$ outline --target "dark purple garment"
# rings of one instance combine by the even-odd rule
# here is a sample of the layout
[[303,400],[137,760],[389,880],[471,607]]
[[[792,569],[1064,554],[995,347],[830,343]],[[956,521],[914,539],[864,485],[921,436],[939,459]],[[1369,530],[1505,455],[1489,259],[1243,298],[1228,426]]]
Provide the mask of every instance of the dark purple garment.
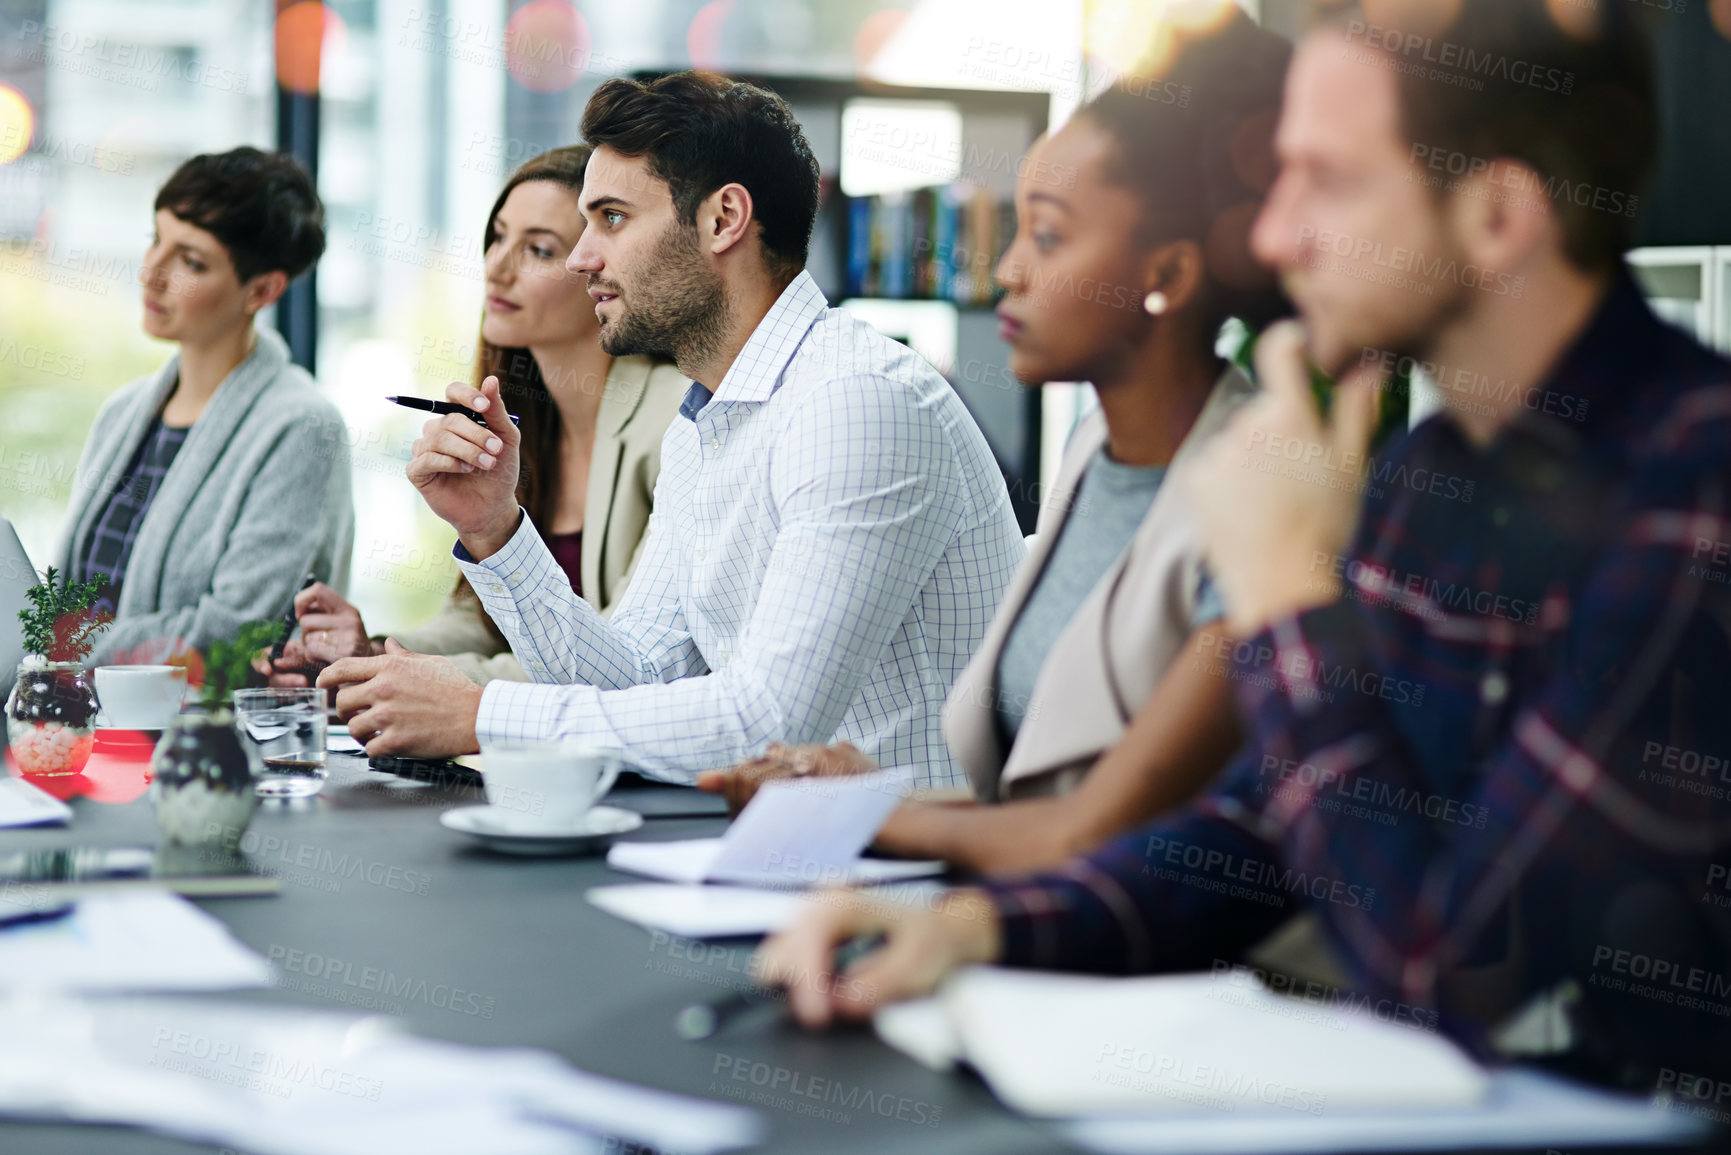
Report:
[[578,596],[582,596],[581,579],[581,547],[582,531],[572,533],[549,535],[547,542],[555,560],[566,575],[573,590]]
[[147,431],[119,484],[114,488],[103,511],[91,528],[75,578],[81,581],[101,578],[105,584],[96,609],[110,613],[115,612],[133,547],[145,517],[162,482],[190,432],[190,427],[167,427],[158,416]]

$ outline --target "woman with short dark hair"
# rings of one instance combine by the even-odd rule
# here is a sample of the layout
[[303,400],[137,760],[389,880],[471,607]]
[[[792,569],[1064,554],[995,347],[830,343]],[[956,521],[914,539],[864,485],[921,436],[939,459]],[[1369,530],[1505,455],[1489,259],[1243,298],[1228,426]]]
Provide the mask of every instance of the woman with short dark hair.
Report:
[[232,635],[246,621],[280,617],[307,573],[345,586],[354,531],[345,423],[306,371],[293,364],[280,336],[253,323],[325,249],[323,208],[307,172],[291,157],[244,147],[191,158],[177,169],[156,197],[153,236],[140,270],[146,334],[179,346],[161,370],[121,388],[100,409],[83,451],[57,557],[58,566],[76,580],[101,579],[115,620],[90,660],[154,662]]

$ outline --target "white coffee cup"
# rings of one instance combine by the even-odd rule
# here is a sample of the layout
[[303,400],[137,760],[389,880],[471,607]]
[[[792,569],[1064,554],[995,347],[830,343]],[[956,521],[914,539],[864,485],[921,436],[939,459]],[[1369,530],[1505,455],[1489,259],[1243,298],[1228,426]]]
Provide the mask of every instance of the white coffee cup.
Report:
[[110,728],[140,730],[164,730],[181,709],[186,689],[186,671],[184,667],[164,665],[114,665],[98,667],[95,672],[95,686],[103,724]]
[[619,752],[568,742],[484,744],[483,748],[483,781],[488,802],[521,829],[570,829],[578,826],[583,817],[612,786],[623,763]]

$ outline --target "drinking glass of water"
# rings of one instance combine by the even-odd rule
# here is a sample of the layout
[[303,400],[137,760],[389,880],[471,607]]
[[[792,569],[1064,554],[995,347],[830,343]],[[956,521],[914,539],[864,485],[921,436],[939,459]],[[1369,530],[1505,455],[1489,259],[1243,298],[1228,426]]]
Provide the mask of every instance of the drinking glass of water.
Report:
[[240,690],[233,694],[235,712],[241,733],[258,749],[264,765],[264,774],[255,782],[256,792],[260,797],[292,798],[313,796],[321,790],[327,774],[326,759],[327,733],[325,691],[315,688],[295,689],[269,688]]

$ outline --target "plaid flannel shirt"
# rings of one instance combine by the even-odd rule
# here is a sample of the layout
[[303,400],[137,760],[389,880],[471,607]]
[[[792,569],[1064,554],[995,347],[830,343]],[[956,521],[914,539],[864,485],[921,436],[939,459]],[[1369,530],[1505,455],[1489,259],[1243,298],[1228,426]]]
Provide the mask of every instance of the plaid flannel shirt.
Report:
[[1314,567],[1337,569],[1345,595],[1336,603],[1275,621],[1255,638],[1213,640],[1187,658],[1234,680],[1251,738],[1211,795],[1050,874],[991,882],[1008,965],[1114,972],[1204,969],[1234,961],[1297,912],[1312,912],[1359,995],[1433,1008],[1443,1029],[1474,1048],[1487,1047],[1493,1022],[1452,984],[1476,967],[1503,962],[1521,999],[1560,992],[1570,1007],[1574,1062],[1596,1075],[1626,1080],[1731,1067],[1731,887],[1724,849],[1731,826],[1731,514],[1731,366],[1653,316],[1625,271],[1549,379],[1535,387],[1440,370],[1450,405],[1514,388],[1528,410],[1481,451],[1444,417],[1427,419],[1372,466],[1358,535],[1346,558],[1316,557]]

